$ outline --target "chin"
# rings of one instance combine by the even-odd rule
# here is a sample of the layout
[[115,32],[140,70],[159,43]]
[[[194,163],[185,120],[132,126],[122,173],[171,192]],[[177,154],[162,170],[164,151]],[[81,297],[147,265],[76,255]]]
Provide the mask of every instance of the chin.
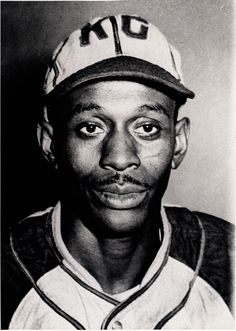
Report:
[[92,216],[93,222],[89,225],[93,227],[93,231],[97,231],[105,235],[113,237],[122,237],[134,234],[141,231],[146,223],[148,219],[147,213],[144,209],[140,210],[139,208],[135,209],[126,210],[122,210],[108,209],[103,208],[98,211],[94,211],[93,218]]

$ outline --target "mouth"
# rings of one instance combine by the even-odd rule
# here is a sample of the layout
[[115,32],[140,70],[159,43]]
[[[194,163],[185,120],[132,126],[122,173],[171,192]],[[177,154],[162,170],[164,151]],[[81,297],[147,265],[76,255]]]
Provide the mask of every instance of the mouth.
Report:
[[103,189],[95,190],[93,189],[91,190],[98,200],[107,207],[113,209],[118,209],[118,210],[135,208],[143,202],[148,194],[148,190],[147,190],[143,188],[128,186],[122,186],[114,185]]

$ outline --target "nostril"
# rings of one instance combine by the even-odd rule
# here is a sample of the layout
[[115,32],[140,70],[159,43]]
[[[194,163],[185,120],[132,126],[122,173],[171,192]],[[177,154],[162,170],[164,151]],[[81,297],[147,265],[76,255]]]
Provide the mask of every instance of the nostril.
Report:
[[103,169],[107,170],[124,171],[124,170],[129,168],[129,169],[133,168],[131,169],[136,170],[139,166],[135,164],[131,164],[127,166],[122,166],[112,165],[112,164],[110,165],[106,164],[108,165],[104,165],[100,164]]
[[103,154],[100,161],[100,166],[105,169],[113,169],[117,171],[122,171],[128,168],[132,168],[134,169],[138,168],[140,164],[140,160],[134,148],[129,148],[127,145],[126,147],[122,149],[119,147],[108,149],[107,147]]
[[140,164],[140,160],[136,148],[135,143],[129,136],[125,130],[120,131],[114,130],[113,134],[105,141],[104,141],[101,152],[100,166],[105,169],[112,169],[116,171],[122,171],[126,169],[131,167],[138,168]]

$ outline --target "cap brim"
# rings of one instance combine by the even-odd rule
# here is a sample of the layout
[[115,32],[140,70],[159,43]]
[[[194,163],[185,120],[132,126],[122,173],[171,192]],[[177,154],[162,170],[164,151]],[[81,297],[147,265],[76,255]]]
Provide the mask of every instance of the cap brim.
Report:
[[177,79],[164,69],[158,66],[137,58],[126,56],[119,56],[107,59],[96,63],[81,70],[73,74],[57,85],[46,97],[48,99],[55,98],[63,95],[81,84],[96,80],[112,78],[119,78],[134,79],[149,81],[155,84],[162,85],[170,89],[187,98],[194,98],[194,93],[188,89]]

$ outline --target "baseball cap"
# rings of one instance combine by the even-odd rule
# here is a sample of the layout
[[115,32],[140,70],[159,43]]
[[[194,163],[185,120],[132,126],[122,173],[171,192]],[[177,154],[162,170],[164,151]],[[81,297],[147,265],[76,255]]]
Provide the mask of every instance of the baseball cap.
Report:
[[81,28],[71,33],[69,37],[63,42],[59,44],[54,53],[46,74],[43,91],[47,99],[56,98],[65,94],[81,84],[97,80],[113,78],[145,80],[157,84],[162,85],[176,92],[180,95],[186,98],[194,98],[194,93],[184,86],[181,68],[181,58],[179,53],[167,40],[157,27],[138,16],[124,15],[119,15],[115,16],[109,16],[102,18],[96,18]]

